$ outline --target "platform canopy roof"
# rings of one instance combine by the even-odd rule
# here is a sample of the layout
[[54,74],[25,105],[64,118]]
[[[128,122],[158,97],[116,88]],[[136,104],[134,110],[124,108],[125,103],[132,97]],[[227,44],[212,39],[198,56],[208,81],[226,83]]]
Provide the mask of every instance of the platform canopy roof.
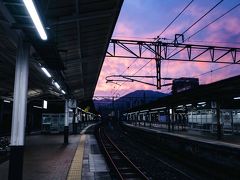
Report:
[[[160,98],[157,100],[141,106],[135,107],[129,110],[128,112],[132,112],[144,110],[148,110],[157,108],[162,107],[177,107],[178,105],[195,104],[199,103],[200,102],[210,102],[214,101],[219,103],[221,108],[239,108],[240,106],[240,76],[237,76],[222,80],[209,84],[204,85],[178,93]],[[233,98],[238,98],[236,99]]]
[[30,61],[29,88],[28,94],[30,98],[49,98],[54,96],[63,97],[60,91],[52,84],[52,79],[45,76],[41,69],[41,66],[46,67],[51,74],[53,79],[73,98],[84,100],[91,99],[93,95],[105,56],[107,48],[115,26],[123,1],[124,0],[34,0],[36,7],[48,36],[48,41],[42,41],[38,34],[22,0],[4,0],[0,2],[0,54],[0,97],[13,97],[14,75],[18,37],[22,37],[31,44]]

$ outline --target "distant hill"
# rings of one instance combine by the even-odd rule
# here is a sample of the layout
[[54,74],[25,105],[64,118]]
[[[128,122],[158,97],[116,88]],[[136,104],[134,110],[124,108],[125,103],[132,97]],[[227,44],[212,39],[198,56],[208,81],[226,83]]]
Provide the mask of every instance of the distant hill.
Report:
[[125,111],[130,108],[154,101],[160,98],[169,95],[167,94],[155,91],[149,90],[137,90],[135,91],[130,93],[114,101],[114,104],[112,100],[113,99],[94,100],[95,107],[97,111],[106,115],[110,113],[115,107],[116,113],[120,113]]

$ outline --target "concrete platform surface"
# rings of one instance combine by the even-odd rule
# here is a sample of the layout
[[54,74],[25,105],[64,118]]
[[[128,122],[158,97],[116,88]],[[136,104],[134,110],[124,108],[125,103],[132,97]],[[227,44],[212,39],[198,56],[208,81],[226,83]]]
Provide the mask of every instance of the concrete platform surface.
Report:
[[94,136],[92,135],[86,135],[85,147],[84,152],[83,162],[82,173],[82,180],[106,180],[111,179],[107,165],[103,156],[100,152],[97,142]]
[[[80,139],[80,135],[73,135],[69,136],[69,144],[64,146],[63,141],[63,135],[36,135],[32,136],[26,136],[26,143],[24,156],[23,175],[23,180],[65,180],[77,147]],[[0,180],[8,180],[8,169],[9,161],[0,164]]]
[[[96,140],[93,134],[94,126],[90,125],[78,135],[69,135],[69,144],[64,146],[63,141],[63,135],[37,135],[27,136],[26,139],[24,156],[23,173],[23,180],[75,180],[79,179],[88,180],[106,180],[111,179],[107,165],[103,156],[100,151]],[[8,171],[9,161],[0,164],[0,180],[8,180]]]

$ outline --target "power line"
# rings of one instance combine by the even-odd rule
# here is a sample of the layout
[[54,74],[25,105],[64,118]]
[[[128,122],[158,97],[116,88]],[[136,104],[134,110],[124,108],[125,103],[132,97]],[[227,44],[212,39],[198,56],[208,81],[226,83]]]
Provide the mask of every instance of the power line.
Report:
[[[220,1],[209,10],[196,21],[188,28],[181,34],[183,35],[194,26],[205,17],[220,4],[224,1],[222,0]],[[188,40],[193,36],[197,34],[202,30],[209,26],[211,24],[215,22],[226,14],[225,12],[224,15],[221,16],[205,26],[200,30],[196,32],[192,35],[187,38],[186,40]],[[172,50],[168,55],[171,55],[176,49],[176,48]],[[167,69],[167,73],[168,75],[168,71]],[[233,8],[230,10],[231,11]],[[167,65],[168,67],[168,64]]]
[[[209,10],[197,20],[183,32],[180,34],[183,35],[188,31],[199,22],[205,17],[212,11],[220,4],[224,1],[222,0],[220,1]],[[168,55],[171,55],[176,49],[176,48],[172,50]],[[175,38],[176,41],[179,37],[176,37],[178,38]]]
[[172,25],[183,12],[192,4],[194,0],[193,0],[186,5],[188,6],[184,6],[186,7],[173,19],[163,31],[159,34],[157,39],[155,40],[158,41],[159,40],[161,35]]
[[[222,0],[220,1],[209,10],[196,21],[183,32],[182,35],[186,33],[188,31],[199,22],[212,11],[220,4],[224,1]],[[170,53],[169,55],[173,52],[176,48],[171,52]],[[144,66],[139,69],[141,69],[145,67],[145,64]],[[149,62],[146,64],[147,65]]]
[[240,5],[240,3],[239,3],[226,12],[211,22],[209,23],[205,26],[190,36],[185,40],[189,40],[189,39],[197,34],[209,26],[214,23],[218,20],[220,19],[230,12],[236,8]]
[[205,17],[213,10],[220,4],[224,1],[222,0],[220,1],[208,11],[196,21],[188,28],[181,34],[184,34],[199,22]]
[[211,73],[215,71],[217,71],[230,66],[234,64],[229,64],[227,65],[226,65],[222,67],[217,68],[210,71],[208,71],[204,73],[194,76],[195,77],[199,77],[205,75],[209,73]]
[[208,41],[194,40],[188,40],[188,42],[197,42],[208,43],[221,44],[240,44],[240,40],[239,42],[235,41],[236,42],[232,41],[233,42],[227,41]]
[[[168,25],[167,26],[157,37],[155,41],[159,41],[161,39],[160,36],[174,23],[187,8],[192,4],[194,0],[191,0],[183,9]],[[122,75],[137,61],[137,57],[121,74]],[[137,71],[137,72],[136,71],[134,75],[146,66],[146,65],[150,63],[151,60],[149,61],[145,64],[144,65],[144,66],[140,68],[141,69]],[[117,92],[120,87],[121,86],[119,86],[116,91],[115,91],[113,95]],[[142,52],[144,53],[146,50],[146,49]],[[120,84],[122,85],[125,83]]]
[[[223,14],[211,22],[209,23],[205,26],[193,34],[186,39],[188,40],[192,37],[200,32],[215,22],[226,15],[227,14],[231,12],[233,10],[239,6],[240,6],[240,3],[239,3],[233,7],[229,10],[227,11]],[[228,64],[230,65],[226,65],[222,67],[214,69],[215,70],[208,71],[204,73],[200,74],[194,77],[199,77],[205,75],[209,73],[211,73],[218,70],[228,67],[234,64]],[[218,42],[221,43],[232,43],[230,42]],[[240,43],[240,42],[234,42],[236,43]]]
[[[155,41],[159,41],[161,39],[160,36],[174,23],[186,9],[192,4],[194,0],[191,0],[184,8],[176,17],[172,20],[160,34],[156,37]],[[122,75],[136,62],[137,58],[120,74]],[[146,50],[146,49],[142,52],[144,53]],[[165,39],[164,37],[163,39]]]

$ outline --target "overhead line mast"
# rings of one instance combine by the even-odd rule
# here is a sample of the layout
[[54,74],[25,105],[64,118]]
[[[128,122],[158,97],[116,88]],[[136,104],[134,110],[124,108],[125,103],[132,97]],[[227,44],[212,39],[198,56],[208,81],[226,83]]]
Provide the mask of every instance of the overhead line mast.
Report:
[[[183,35],[177,35],[173,43],[161,42],[162,41],[154,42],[148,41],[126,40],[114,39],[110,40],[111,47],[114,48],[109,48],[107,52],[106,57],[130,58],[147,59],[153,59],[152,55],[155,57],[157,74],[156,73],[157,81],[157,89],[161,89],[161,61],[173,61],[196,62],[216,63],[231,64],[240,64],[240,48],[227,47],[219,46],[213,46],[194,44],[184,44],[178,42],[177,37],[180,36],[184,39]],[[170,55],[167,53],[173,49],[173,48],[177,50],[174,54]],[[147,49],[148,53],[143,56],[143,49]],[[124,50],[127,54],[118,53]],[[227,62],[224,58],[229,57],[229,59]],[[208,57],[202,58],[203,55]],[[185,57],[181,56],[185,54]]]

